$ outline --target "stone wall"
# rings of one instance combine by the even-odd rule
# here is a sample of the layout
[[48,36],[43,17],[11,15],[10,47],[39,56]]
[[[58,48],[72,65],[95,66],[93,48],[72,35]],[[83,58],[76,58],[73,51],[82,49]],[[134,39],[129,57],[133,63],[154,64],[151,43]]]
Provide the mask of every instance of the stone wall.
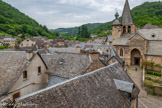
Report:
[[[9,93],[5,98],[5,99],[9,99],[12,100],[12,97],[15,93],[20,92],[20,96],[23,96],[28,94],[39,90],[45,88],[48,81],[48,77],[46,73],[45,73],[47,69],[46,68],[44,64],[38,55],[34,55],[36,56],[34,57],[29,65],[26,70],[27,70],[27,77],[25,80],[23,77],[23,72],[22,74],[16,82],[8,92]],[[41,66],[41,74],[38,74],[38,67]]]
[[123,29],[122,31],[122,26],[113,26],[112,33],[112,43],[114,43],[115,39],[119,38],[121,36]]
[[[131,60],[132,62],[131,58],[131,54],[132,50],[136,49],[139,50],[140,54],[141,52],[141,57],[140,64],[142,64],[142,61],[145,60],[145,56],[144,55],[146,52],[146,47],[147,41],[146,41],[141,37],[137,35],[138,36],[136,36],[133,38],[128,42],[129,44],[129,46],[115,46],[115,48],[117,53],[120,57],[121,58],[125,61],[125,64],[131,65]],[[120,49],[123,49],[124,50],[124,54],[123,55],[125,56],[120,56]]]
[[162,64],[162,56],[155,56],[147,55],[146,57],[146,61],[150,62],[154,62],[156,64]]
[[162,96],[162,87],[154,86],[150,86],[146,85],[148,86],[145,85],[145,89],[148,94],[152,94],[152,92],[155,92],[156,95]]
[[91,65],[89,66],[85,73],[91,72],[97,69],[101,68],[105,66],[99,59],[98,56],[100,55],[98,53],[96,54],[91,54],[89,55],[92,61]]

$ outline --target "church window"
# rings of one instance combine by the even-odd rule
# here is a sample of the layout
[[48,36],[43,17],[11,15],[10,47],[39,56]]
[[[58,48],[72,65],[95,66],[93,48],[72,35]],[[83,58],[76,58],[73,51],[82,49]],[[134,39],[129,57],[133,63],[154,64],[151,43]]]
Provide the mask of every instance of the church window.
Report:
[[128,26],[128,33],[131,33],[131,26]]
[[124,25],[123,29],[123,33],[126,33],[126,27]]
[[120,48],[120,56],[123,56],[123,52],[124,53],[122,48],[121,50]]

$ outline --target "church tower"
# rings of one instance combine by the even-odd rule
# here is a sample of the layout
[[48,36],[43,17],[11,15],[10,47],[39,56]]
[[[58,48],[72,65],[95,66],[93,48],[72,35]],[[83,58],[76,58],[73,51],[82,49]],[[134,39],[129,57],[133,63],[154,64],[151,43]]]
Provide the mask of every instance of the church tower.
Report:
[[136,31],[136,27],[133,22],[133,18],[132,17],[130,8],[128,0],[126,0],[125,5],[123,10],[122,19],[122,23],[121,21],[123,29],[123,33],[134,33]]
[[122,32],[122,26],[119,20],[118,19],[119,15],[118,12],[116,12],[115,17],[116,18],[112,25],[112,44],[115,40],[115,39],[119,38],[121,36]]
[[116,11],[116,15],[115,13],[116,20],[113,22],[112,27],[112,43],[114,43],[115,39],[119,38],[122,34],[130,34],[135,32],[136,31],[136,27],[133,22],[133,19],[131,13],[130,7],[128,1],[129,0],[126,0],[123,11],[122,16],[121,24],[120,21],[118,19],[119,15]]

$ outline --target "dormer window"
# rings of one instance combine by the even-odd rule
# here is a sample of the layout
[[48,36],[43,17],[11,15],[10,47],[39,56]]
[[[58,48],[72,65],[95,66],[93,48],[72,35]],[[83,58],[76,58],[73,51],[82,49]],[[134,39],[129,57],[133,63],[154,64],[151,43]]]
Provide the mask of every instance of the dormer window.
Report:
[[156,35],[154,34],[152,34],[153,39]]
[[60,65],[62,65],[64,61],[64,59],[60,59],[59,64]]

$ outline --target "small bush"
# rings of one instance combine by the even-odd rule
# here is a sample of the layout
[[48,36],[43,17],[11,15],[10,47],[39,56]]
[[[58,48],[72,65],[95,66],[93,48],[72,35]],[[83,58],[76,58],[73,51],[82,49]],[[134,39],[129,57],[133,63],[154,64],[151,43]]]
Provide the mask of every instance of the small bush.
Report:
[[152,94],[152,95],[156,95],[156,93],[153,89]]
[[152,86],[153,85],[152,82],[150,82],[146,80],[144,81],[144,85]]
[[146,73],[147,74],[158,76],[162,77],[161,76],[161,73],[149,70],[147,70]]
[[156,80],[151,80],[156,83],[160,83],[160,80],[158,79]]
[[145,79],[149,80],[153,80],[152,79],[151,77],[145,77]]

